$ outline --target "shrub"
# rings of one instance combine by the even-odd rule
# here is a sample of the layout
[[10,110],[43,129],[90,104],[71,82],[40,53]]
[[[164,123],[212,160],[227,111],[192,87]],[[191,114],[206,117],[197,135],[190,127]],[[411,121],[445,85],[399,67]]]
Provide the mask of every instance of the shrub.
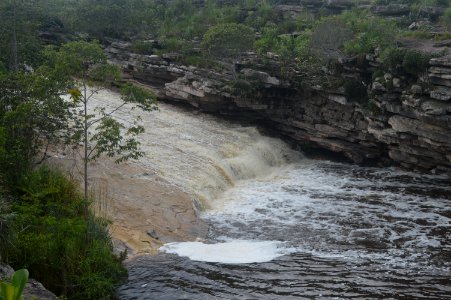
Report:
[[247,79],[241,76],[240,76],[232,81],[231,82],[229,86],[233,95],[243,98],[246,98],[253,95],[257,90],[259,86],[258,82],[257,80]]
[[384,72],[382,70],[378,69],[372,74],[372,81],[375,81],[376,79],[384,76]]
[[280,39],[277,28],[276,26],[267,26],[263,28],[262,33],[260,38],[255,42],[254,47],[258,53],[262,54],[266,54],[268,52],[275,52],[277,49],[280,42]]
[[430,55],[414,50],[407,50],[405,54],[403,59],[402,66],[405,72],[412,75],[416,75],[416,76],[420,75],[426,71],[429,64],[429,61],[431,57]]
[[391,47],[383,51],[381,55],[381,59],[384,67],[396,72],[396,71],[405,73],[416,76],[423,74],[427,69],[430,60],[432,56],[428,54],[415,50]]
[[203,47],[211,54],[222,58],[235,57],[241,53],[249,50],[253,46],[254,40],[254,33],[251,28],[241,24],[229,23],[220,24],[210,28],[205,34],[202,43]]
[[155,46],[153,42],[144,41],[141,41],[134,43],[132,46],[133,51],[139,54],[148,55],[150,55],[154,53],[154,50]]
[[406,54],[406,50],[401,48],[393,47],[392,47],[385,49],[381,54],[381,59],[384,66],[389,69],[394,70],[395,70],[402,66],[405,54]]
[[178,58],[177,61],[189,66],[195,66],[201,68],[208,68],[217,70],[221,70],[221,65],[216,62],[216,61],[209,59],[206,57],[196,53],[197,54],[186,54]]
[[167,38],[163,38],[161,42],[162,46],[161,47],[163,52],[170,52],[183,53],[190,52],[192,48],[192,43],[188,41],[181,39],[173,37],[169,37]]
[[392,46],[396,43],[396,39],[398,35],[398,29],[396,24],[393,20],[389,20],[379,17],[367,15],[359,11],[351,11],[342,14],[341,18],[353,31],[355,35],[353,40],[345,44],[345,49],[347,53],[355,55],[356,54],[361,54],[372,53],[377,48],[383,49]]
[[276,22],[280,21],[275,11],[271,5],[265,1],[262,1],[262,3],[254,4],[255,9],[250,10],[247,17],[245,21],[246,24],[254,28],[259,29],[267,25],[271,22]]
[[444,25],[447,29],[449,31],[451,31],[451,7],[449,7],[445,10],[444,14],[441,19]]
[[449,0],[438,0],[434,1],[437,2],[434,4],[445,7],[448,6],[449,6]]
[[78,192],[78,187],[67,179],[59,172],[44,167],[31,172],[22,178],[16,196],[19,201],[12,207],[17,213],[18,224],[23,229],[18,233],[16,241],[13,246],[6,247],[8,262],[15,268],[28,267],[31,277],[38,280],[55,293],[64,295],[71,299],[108,299],[114,293],[115,287],[125,272],[120,259],[112,253],[112,244],[109,236],[106,222],[91,215],[88,219],[84,219],[83,210],[85,200]]

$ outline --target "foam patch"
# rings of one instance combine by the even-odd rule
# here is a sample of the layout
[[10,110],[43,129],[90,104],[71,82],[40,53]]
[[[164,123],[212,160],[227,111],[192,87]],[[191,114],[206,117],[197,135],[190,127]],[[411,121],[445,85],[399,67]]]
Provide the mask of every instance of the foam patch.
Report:
[[284,243],[275,241],[259,241],[237,240],[221,243],[211,244],[207,244],[199,242],[192,242],[170,243],[163,246],[160,250],[167,253],[170,253],[185,257],[195,261],[214,262],[226,264],[243,264],[268,262],[276,258],[293,252],[293,249],[284,247]]

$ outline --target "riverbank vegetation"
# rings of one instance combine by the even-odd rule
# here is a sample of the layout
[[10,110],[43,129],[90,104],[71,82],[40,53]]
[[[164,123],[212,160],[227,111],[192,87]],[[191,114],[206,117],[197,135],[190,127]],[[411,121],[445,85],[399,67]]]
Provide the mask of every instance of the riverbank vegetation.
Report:
[[125,258],[115,256],[112,252],[112,245],[108,230],[108,222],[91,214],[86,219],[83,212],[86,201],[82,194],[78,192],[78,185],[70,181],[60,172],[44,166],[37,169],[30,171],[23,175],[10,195],[11,210],[16,215],[8,223],[13,222],[15,231],[9,233],[6,244],[1,251],[1,257],[14,267],[25,266],[30,272],[30,276],[40,281],[46,287],[58,295],[64,295],[72,299],[106,299],[114,293],[115,286],[126,273],[120,262]]
[[[95,92],[112,84],[122,91],[124,103],[132,103],[144,110],[154,109],[154,97],[150,93],[131,85],[121,83],[119,68],[107,64],[105,56],[99,44],[92,40],[75,41],[46,46],[38,32],[49,20],[41,14],[40,7],[27,7],[21,2],[10,2],[1,6],[2,14],[12,18],[1,18],[7,29],[1,32],[10,43],[2,49],[0,76],[0,259],[17,269],[27,268],[31,276],[57,295],[73,299],[108,299],[113,296],[117,285],[126,274],[122,263],[127,253],[114,254],[112,241],[108,231],[109,221],[94,215],[89,208],[94,199],[79,191],[79,183],[46,162],[51,148],[70,146],[85,153],[89,149],[88,156],[82,156],[86,165],[102,155],[116,156],[118,162],[141,155],[138,141],[133,138],[143,130],[138,126],[127,128],[111,117],[113,112],[102,110],[95,116],[91,114],[92,107],[88,106],[88,101]],[[86,166],[83,180],[87,187],[88,170]]]
[[0,258],[15,268],[27,267],[31,277],[40,281],[48,288],[58,295],[63,295],[72,299],[108,299],[125,271],[121,263],[124,258],[114,255],[111,241],[108,231],[108,222],[89,213],[85,216],[83,208],[88,206],[90,200],[79,193],[78,183],[71,181],[62,173],[44,165],[47,147],[60,144],[68,128],[68,117],[64,100],[59,96],[66,91],[56,80],[37,72],[31,73],[17,71],[0,74],[1,103],[0,110],[0,218]]

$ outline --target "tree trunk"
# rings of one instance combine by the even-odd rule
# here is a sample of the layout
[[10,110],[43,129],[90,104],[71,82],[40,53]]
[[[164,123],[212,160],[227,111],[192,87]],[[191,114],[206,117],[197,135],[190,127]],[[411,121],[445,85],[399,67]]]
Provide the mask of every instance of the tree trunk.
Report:
[[[84,77],[83,79],[84,95],[84,124],[83,128],[84,132],[84,154],[83,158],[84,170],[84,193],[85,201],[89,200],[88,199],[88,159],[89,161],[88,152],[88,122],[87,101],[88,101],[87,96],[87,89]],[[86,221],[88,218],[88,205],[86,202],[84,209],[84,214]]]
[[12,47],[11,52],[12,50],[11,57],[11,68],[13,71],[17,71],[18,69],[18,61],[17,46],[17,42],[16,23],[16,0],[13,0],[13,18]]

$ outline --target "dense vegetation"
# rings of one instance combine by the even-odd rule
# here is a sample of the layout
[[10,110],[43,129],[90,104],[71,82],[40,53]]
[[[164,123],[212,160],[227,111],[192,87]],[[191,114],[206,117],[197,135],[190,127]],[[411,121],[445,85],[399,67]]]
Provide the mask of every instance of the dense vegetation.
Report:
[[[88,112],[90,98],[104,85],[111,84],[120,85],[124,102],[144,110],[155,109],[153,95],[137,87],[119,81],[120,73],[118,68],[107,63],[105,55],[97,42],[73,41],[62,45],[57,49],[48,46],[40,53],[42,63],[34,65],[34,70],[26,70],[24,65],[14,65],[0,74],[0,175],[1,239],[0,258],[16,267],[25,267],[29,269],[31,276],[39,280],[56,293],[75,299],[106,299],[113,294],[116,285],[125,273],[121,263],[126,254],[116,257],[113,253],[113,248],[108,232],[108,222],[93,215],[89,208],[91,202],[88,192],[88,179],[89,163],[104,154],[111,157],[117,156],[117,162],[142,156],[138,142],[134,137],[144,130],[140,125],[126,127],[111,116],[121,105],[111,111],[101,110],[96,116]],[[77,184],[68,180],[62,173],[45,166],[48,148],[66,144],[81,154],[84,170],[84,195],[78,192]],[[71,95],[69,99],[63,98],[65,94]]]
[[[42,45],[42,38],[51,32],[58,43],[66,39],[88,35],[103,41],[113,38],[130,39],[134,42],[136,51],[147,54],[158,54],[172,52],[177,52],[182,60],[200,64],[209,59],[202,51],[202,43],[208,30],[214,26],[228,24],[239,24],[253,32],[257,38],[252,48],[259,53],[264,54],[270,52],[282,55],[291,54],[301,60],[305,60],[308,52],[326,35],[326,39],[337,32],[343,38],[336,47],[345,54],[358,54],[369,53],[378,47],[385,48],[396,45],[403,36],[426,36],[438,39],[450,38],[450,34],[439,27],[450,27],[450,9],[448,0],[416,0],[396,1],[374,0],[373,3],[383,5],[404,4],[408,6],[409,12],[398,18],[389,18],[372,14],[371,9],[355,7],[338,14],[321,8],[315,12],[302,12],[296,15],[290,15],[274,9],[274,4],[284,4],[284,1],[257,0],[235,1],[217,1],[213,0],[197,1],[176,0],[172,1],[146,0],[110,0],[94,1],[40,0],[28,5],[26,1],[8,1],[0,6],[2,30],[0,36],[4,41],[12,41],[14,31],[17,37],[17,57],[28,65],[34,65],[40,58],[37,51]],[[15,55],[11,54],[12,43],[2,43],[2,55],[0,59],[5,66],[11,66]],[[423,20],[432,21],[414,31],[409,31],[408,26],[413,22]],[[437,18],[429,13],[431,7],[443,7],[443,15]],[[13,23],[14,9],[16,17],[23,21],[17,22],[13,31]],[[332,27],[334,32],[326,31]]]
[[[89,100],[93,92],[112,83],[121,90],[124,103],[135,103],[137,107],[145,110],[154,109],[154,97],[147,92],[132,85],[121,83],[119,69],[107,63],[105,55],[97,41],[59,41],[53,46],[46,47],[45,40],[39,32],[53,28],[61,28],[61,22],[45,12],[52,3],[43,1],[40,5],[28,5],[27,2],[11,1],[0,5],[2,15],[0,22],[4,25],[0,35],[9,43],[2,43],[0,65],[0,259],[10,264],[15,268],[28,268],[31,277],[38,280],[55,293],[71,299],[108,299],[114,294],[115,288],[126,273],[122,263],[127,253],[115,256],[108,230],[108,221],[93,215],[89,208],[92,201],[87,192],[88,165],[103,154],[117,157],[118,161],[140,157],[139,143],[134,137],[143,130],[140,126],[126,127],[111,117],[112,111],[101,111],[96,117],[88,113]],[[49,148],[67,145],[86,154],[81,156],[85,167],[84,172],[85,194],[79,192],[79,183],[68,179],[66,175],[46,164]],[[70,99],[65,98],[66,93],[70,95]]]
[[52,77],[52,72],[46,72],[44,67],[31,73],[22,71],[6,72],[0,75],[0,239],[0,258],[16,268],[27,267],[32,277],[38,279],[58,295],[64,295],[72,299],[104,299],[109,297],[125,271],[121,263],[124,257],[116,257],[112,252],[113,248],[108,233],[108,221],[97,218],[90,213],[84,215],[84,208],[88,206],[88,200],[78,192],[78,184],[72,182],[58,171],[42,166],[48,147],[62,142],[70,131],[69,124],[68,103],[60,96],[67,91],[68,82]]
[[69,180],[60,172],[45,167],[41,167],[25,174],[17,184],[16,189],[12,194],[14,200],[11,204],[11,209],[15,214],[13,225],[17,231],[8,237],[7,242],[1,250],[2,258],[14,266],[24,266],[30,270],[30,276],[39,280],[48,288],[59,295],[65,295],[72,299],[108,299],[110,295],[114,293],[115,285],[119,282],[125,271],[121,264],[122,257],[116,257],[112,252],[112,246],[108,231],[107,222],[91,215],[88,219],[84,218],[83,210],[86,200],[78,191],[78,186]]
[[[427,39],[441,40],[450,38],[451,12],[448,0],[401,0],[397,1],[375,0],[378,5],[406,5],[408,13],[396,18],[378,16],[366,7],[355,6],[352,10],[330,11],[319,5],[316,11],[304,11],[293,15],[274,9],[274,4],[284,4],[284,1],[245,0],[217,1],[210,0],[203,1],[115,0],[42,0],[30,1],[8,0],[0,3],[0,147],[0,258],[17,268],[28,267],[31,277],[42,281],[48,288],[71,299],[102,299],[110,297],[124,270],[121,266],[122,257],[114,257],[106,220],[98,219],[88,211],[87,193],[80,194],[76,184],[67,179],[64,174],[45,166],[46,148],[64,143],[80,144],[95,143],[101,151],[84,155],[85,166],[102,154],[119,155],[119,160],[142,156],[135,139],[121,137],[122,125],[105,113],[101,118],[100,132],[88,140],[86,123],[95,121],[87,114],[74,113],[77,105],[88,103],[86,85],[93,82],[106,86],[113,81],[118,85],[119,70],[107,64],[99,44],[118,39],[131,41],[134,51],[143,54],[168,54],[183,63],[209,68],[228,70],[236,77],[232,87],[244,93],[252,93],[258,83],[241,80],[235,72],[235,62],[251,50],[264,62],[275,57],[281,65],[280,76],[300,84],[318,84],[331,87],[343,86],[348,99],[364,103],[368,98],[366,86],[357,81],[332,79],[337,60],[353,58],[358,62],[367,55],[378,54],[382,63],[381,71],[372,75],[377,77],[387,71],[415,79],[425,72],[430,56],[414,49],[400,48],[404,40]],[[147,110],[154,108],[153,98],[129,85],[122,85],[123,99]],[[442,8],[442,16],[431,15],[430,6]],[[136,127],[128,131],[132,137],[141,132],[142,128]],[[70,94],[72,101],[63,100],[63,94]],[[414,22],[418,23],[413,31],[409,27]],[[73,124],[82,125],[76,129]]]

